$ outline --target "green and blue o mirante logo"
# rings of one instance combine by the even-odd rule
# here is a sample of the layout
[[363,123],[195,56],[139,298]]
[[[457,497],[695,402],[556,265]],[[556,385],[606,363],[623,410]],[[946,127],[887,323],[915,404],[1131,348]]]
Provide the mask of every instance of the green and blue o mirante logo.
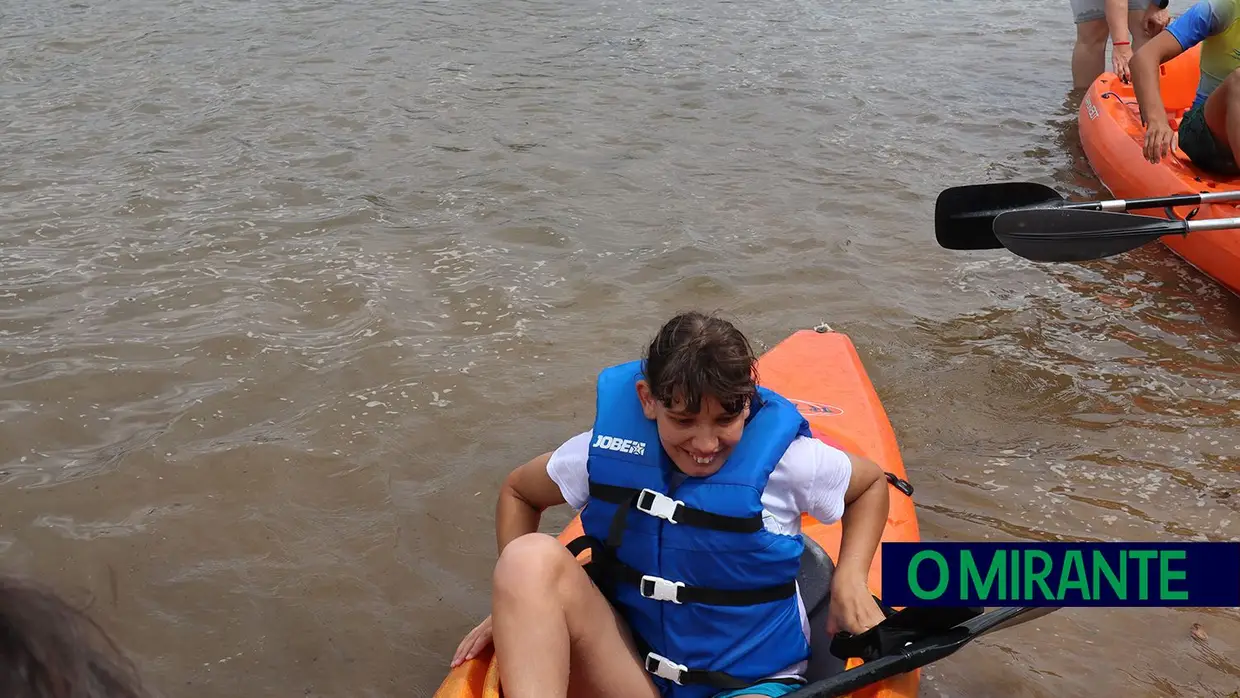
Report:
[[1011,542],[890,542],[882,544],[882,599],[888,606],[997,606],[1120,607],[1145,606],[1194,607],[1240,607],[1240,542]]

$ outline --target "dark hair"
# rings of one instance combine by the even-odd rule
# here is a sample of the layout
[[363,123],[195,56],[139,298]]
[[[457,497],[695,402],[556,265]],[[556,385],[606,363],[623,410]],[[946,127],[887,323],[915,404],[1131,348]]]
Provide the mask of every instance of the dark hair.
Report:
[[729,414],[741,413],[747,401],[756,397],[757,383],[756,357],[746,337],[727,320],[695,311],[690,311],[676,316],[665,323],[649,346],[643,362],[643,372],[655,398],[670,408],[676,399],[683,400],[688,411],[699,412],[704,395],[714,396]]
[[53,592],[34,583],[0,574],[0,695],[4,698],[145,698],[146,694],[132,664],[98,624],[82,611],[70,605]]

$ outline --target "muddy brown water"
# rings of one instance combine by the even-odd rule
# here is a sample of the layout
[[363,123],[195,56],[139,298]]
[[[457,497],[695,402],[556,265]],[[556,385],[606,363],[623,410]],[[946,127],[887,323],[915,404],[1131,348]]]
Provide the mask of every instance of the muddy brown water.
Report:
[[[933,3],[897,8],[857,2],[424,2],[17,0],[0,12],[0,565],[42,577],[91,606],[167,696],[430,696],[460,637],[487,612],[494,492],[507,470],[589,426],[594,371],[634,356],[662,320],[686,306],[724,310],[764,346],[824,321],[853,337],[898,431],[928,539],[1235,539],[1240,531],[1240,302],[1158,246],[1090,265],[1035,265],[1000,252],[950,253],[933,243],[933,199],[944,186],[1008,179],[1041,181],[1079,198],[1103,195],[1080,151],[1068,70],[1073,30],[1067,3]],[[974,645],[927,670],[925,696],[1211,696],[1240,689],[1240,620],[1232,609],[1069,609]],[[1206,643],[1189,637],[1193,622],[1206,628]]]

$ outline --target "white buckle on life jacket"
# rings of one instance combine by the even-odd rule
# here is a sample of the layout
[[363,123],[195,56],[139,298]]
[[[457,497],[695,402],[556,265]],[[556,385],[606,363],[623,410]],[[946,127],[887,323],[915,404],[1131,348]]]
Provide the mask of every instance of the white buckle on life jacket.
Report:
[[[685,506],[682,501],[673,499],[663,494],[645,487],[637,499],[635,507],[640,511],[656,517],[664,519],[672,523],[679,523],[675,518],[678,508]],[[648,503],[647,507],[642,505]]]
[[[643,597],[660,601],[670,601],[677,604],[681,604],[678,598],[679,588],[684,587],[685,582],[673,582],[664,578],[648,575],[643,575],[639,587],[639,592]],[[646,593],[649,584],[651,594]]]
[[651,652],[646,655],[645,662],[645,668],[650,673],[678,684],[680,684],[681,676],[689,670],[686,666],[672,662],[667,658]]

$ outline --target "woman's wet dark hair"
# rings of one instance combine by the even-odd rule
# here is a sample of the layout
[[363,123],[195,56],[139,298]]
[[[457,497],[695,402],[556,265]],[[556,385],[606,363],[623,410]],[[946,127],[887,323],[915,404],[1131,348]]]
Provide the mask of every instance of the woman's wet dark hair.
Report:
[[0,698],[146,698],[147,694],[133,665],[99,625],[82,611],[72,606],[51,590],[32,582],[0,574]]
[[707,395],[714,396],[729,414],[740,414],[748,400],[756,398],[757,382],[757,359],[746,337],[731,323],[721,318],[695,311],[680,314],[665,323],[649,346],[643,361],[643,372],[654,397],[668,407],[672,407],[677,399],[684,401],[684,409],[694,413],[700,411],[702,400]]

